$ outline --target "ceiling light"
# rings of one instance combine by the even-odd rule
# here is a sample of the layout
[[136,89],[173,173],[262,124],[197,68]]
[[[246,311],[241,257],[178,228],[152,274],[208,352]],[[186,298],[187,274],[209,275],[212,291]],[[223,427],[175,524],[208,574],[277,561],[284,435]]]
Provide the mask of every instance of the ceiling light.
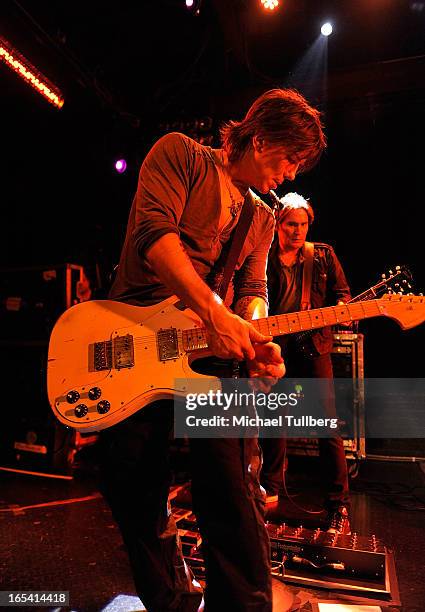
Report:
[[263,5],[264,9],[269,10],[274,10],[279,4],[279,0],[261,0],[261,4]]
[[332,33],[333,29],[331,23],[327,22],[323,24],[321,28],[321,32],[323,36],[328,36]]

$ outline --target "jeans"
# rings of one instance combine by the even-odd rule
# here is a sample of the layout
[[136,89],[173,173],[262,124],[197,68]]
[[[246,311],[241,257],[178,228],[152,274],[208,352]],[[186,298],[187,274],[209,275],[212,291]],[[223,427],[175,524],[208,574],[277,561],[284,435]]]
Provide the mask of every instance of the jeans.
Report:
[[[336,433],[333,437],[319,438],[319,456],[323,483],[325,494],[325,508],[330,511],[341,505],[349,506],[349,490],[347,466],[342,438]],[[307,378],[322,378],[329,379],[329,392],[322,402],[325,417],[336,418],[336,411],[333,384],[333,376],[332,363],[330,354],[321,355],[313,358],[307,358],[287,349],[284,355],[288,378],[294,377]],[[282,488],[284,464],[286,452],[286,438],[260,438],[260,444],[263,454],[263,466],[261,474],[261,483],[269,495],[277,494]]]
[[[119,527],[128,552],[137,593],[149,612],[194,612],[198,608],[202,594],[193,586],[182,556],[175,523],[167,503],[171,475],[168,458],[169,440],[172,434],[173,416],[173,402],[161,400],[146,407],[131,417],[101,433],[101,489]],[[190,439],[193,504],[202,538],[202,548],[206,569],[205,612],[217,612],[226,608],[235,611],[272,612],[269,541],[264,522],[264,496],[259,485],[261,455],[256,439],[220,439]]]

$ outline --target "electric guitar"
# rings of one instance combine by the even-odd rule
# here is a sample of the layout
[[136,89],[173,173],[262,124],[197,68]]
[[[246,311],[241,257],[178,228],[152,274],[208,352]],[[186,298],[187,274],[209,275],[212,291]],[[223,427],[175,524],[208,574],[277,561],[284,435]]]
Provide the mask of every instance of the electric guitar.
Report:
[[[184,396],[190,388],[191,381],[198,379],[207,381],[213,391],[221,388],[220,379],[214,376],[206,376],[195,371],[196,359],[209,355],[206,331],[198,317],[174,296],[154,306],[140,307],[109,300],[89,301],[78,304],[65,311],[58,320],[52,332],[49,345],[47,376],[49,402],[57,418],[64,424],[83,432],[102,430],[121,421],[155,400]],[[387,316],[397,321],[403,329],[410,329],[425,321],[425,296],[390,294],[379,299],[273,316],[252,321],[253,326],[264,334],[279,336],[372,317]]]
[[[387,275],[382,273],[382,280],[377,283],[365,291],[351,299],[346,303],[351,304],[356,302],[374,299],[387,292],[391,293],[394,291],[398,293],[404,293],[405,289],[411,290],[412,274],[407,266],[395,266],[395,272],[389,270]],[[310,330],[295,334],[295,339],[296,350],[309,358],[312,358],[319,355],[314,343],[313,338],[316,330]]]

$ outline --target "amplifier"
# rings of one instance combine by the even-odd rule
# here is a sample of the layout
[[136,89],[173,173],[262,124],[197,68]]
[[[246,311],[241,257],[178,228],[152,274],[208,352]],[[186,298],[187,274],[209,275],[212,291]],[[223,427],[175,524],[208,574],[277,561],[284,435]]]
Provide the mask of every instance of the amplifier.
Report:
[[[344,379],[344,386],[348,377],[357,383],[353,387],[353,392],[345,411],[343,405],[337,403],[337,413],[341,422],[349,422],[352,436],[344,435],[344,426],[341,427],[341,434],[344,440],[344,448],[347,459],[359,460],[366,458],[365,431],[365,406],[363,381],[364,375],[363,334],[358,334],[342,332],[334,334],[333,350],[331,354],[336,390],[338,385],[338,379]],[[318,456],[318,440],[313,438],[304,439],[288,438],[287,443],[288,455],[311,456]]]
[[57,318],[70,306],[89,297],[90,288],[82,266],[67,263],[56,265],[12,268],[0,270],[0,348],[2,355],[2,370],[4,379],[3,394],[2,426],[0,430],[0,467],[4,469],[68,476],[72,473],[75,454],[83,447],[94,442],[96,436],[84,437],[60,425],[53,416],[48,402],[46,386],[46,371],[49,334]]
[[15,343],[41,341],[48,341],[50,332],[55,322],[62,312],[74,304],[89,298],[90,291],[83,267],[75,264],[66,263],[51,265],[0,269],[0,343]]

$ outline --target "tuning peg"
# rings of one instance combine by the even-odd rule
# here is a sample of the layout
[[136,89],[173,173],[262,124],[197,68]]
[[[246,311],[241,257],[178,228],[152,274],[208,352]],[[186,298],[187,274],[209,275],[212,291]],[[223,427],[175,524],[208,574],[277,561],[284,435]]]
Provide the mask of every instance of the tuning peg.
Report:
[[407,282],[406,278],[405,280],[404,278],[402,281],[403,284],[406,284]]
[[411,289],[412,287],[408,282],[408,288]]
[[395,287],[399,287],[400,286],[399,283],[395,283]]
[[395,267],[396,271],[400,271],[401,269],[401,268],[399,265]]
[[381,276],[382,279],[386,280],[386,275],[384,272]]
[[390,268],[389,273],[391,275],[393,275],[393,272]]

